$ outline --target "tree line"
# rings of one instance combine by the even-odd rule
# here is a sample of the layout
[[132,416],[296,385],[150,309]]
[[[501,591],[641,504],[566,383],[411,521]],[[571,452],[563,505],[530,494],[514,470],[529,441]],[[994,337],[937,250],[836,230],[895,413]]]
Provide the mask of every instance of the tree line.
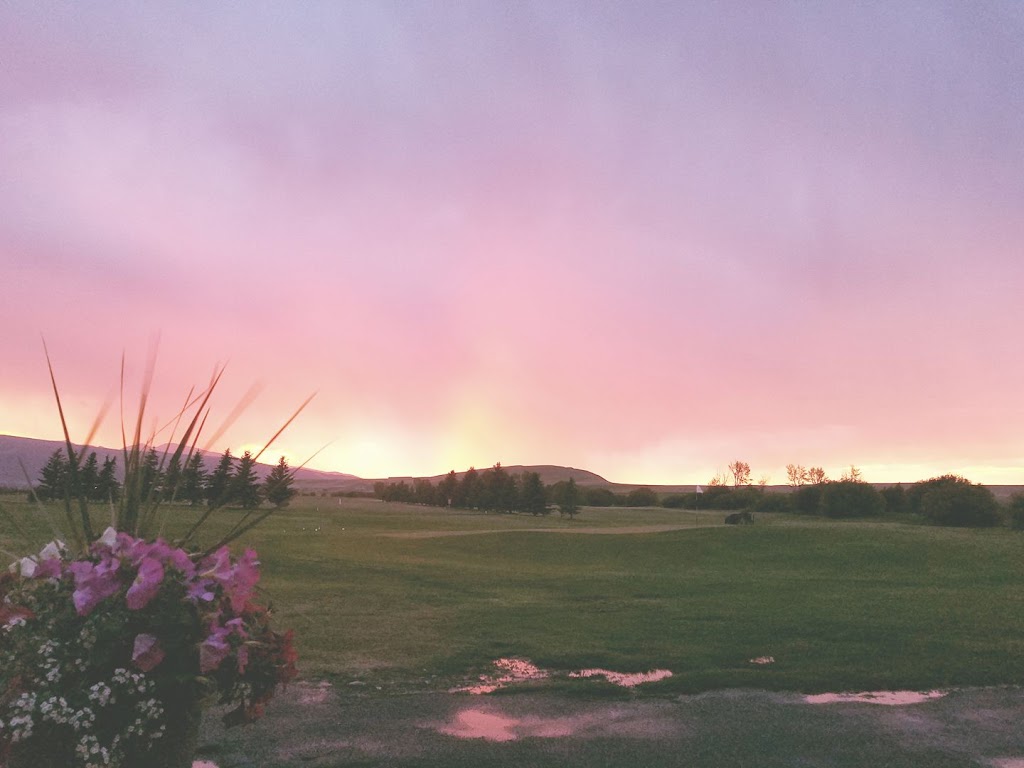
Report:
[[[283,455],[262,483],[258,478],[255,459],[248,450],[239,458],[232,456],[230,449],[226,450],[213,471],[207,473],[201,453],[195,452],[183,464],[177,456],[163,457],[152,447],[144,456],[141,472],[141,497],[147,499],[216,507],[234,505],[251,510],[266,501],[278,507],[284,507],[297,492],[293,487],[293,474]],[[28,494],[42,500],[73,498],[84,498],[90,501],[115,503],[119,499],[123,489],[117,475],[117,458],[108,456],[100,467],[96,451],[90,452],[83,462],[75,455],[74,467],[65,450],[57,449],[42,468],[36,487]]]
[[791,491],[787,493],[766,492],[767,477],[756,487],[750,482],[750,464],[738,460],[729,464],[729,474],[719,473],[711,480],[704,494],[670,495],[662,499],[663,506],[691,508],[697,506],[709,509],[745,509],[764,512],[791,512],[804,515],[818,515],[835,519],[888,515],[915,517],[937,525],[968,527],[993,527],[1007,522],[1015,528],[1024,529],[1024,495],[1013,495],[1004,508],[988,488],[955,474],[948,474],[917,482],[904,489],[902,483],[879,489],[864,481],[860,470],[852,464],[837,480],[830,480],[822,468],[790,464],[786,468]]
[[428,478],[416,478],[410,483],[403,481],[387,483],[379,480],[374,486],[374,495],[382,500],[501,513],[521,512],[536,515],[547,515],[557,508],[559,513],[572,519],[586,502],[585,493],[572,478],[547,486],[538,473],[528,471],[515,476],[498,464],[481,472],[472,467],[460,478],[453,469],[435,485]]
[[909,516],[939,525],[979,527],[997,526],[1008,520],[1014,527],[1024,529],[1024,495],[1013,496],[1004,508],[989,489],[956,475],[944,475],[905,486],[899,484],[879,489],[864,481],[861,470],[852,465],[836,479],[830,479],[823,468],[787,464],[790,492],[769,492],[766,475],[754,484],[749,464],[738,460],[729,464],[729,473],[719,472],[700,493],[659,493],[645,486],[618,494],[608,488],[581,488],[571,479],[546,486],[535,471],[512,475],[498,464],[482,472],[472,468],[460,477],[453,470],[436,484],[425,478],[388,483],[376,482],[373,495],[383,500],[504,513],[521,512],[544,516],[556,510],[573,518],[582,506],[661,507],[678,509],[745,510],[760,512],[785,512],[838,519],[889,516]]

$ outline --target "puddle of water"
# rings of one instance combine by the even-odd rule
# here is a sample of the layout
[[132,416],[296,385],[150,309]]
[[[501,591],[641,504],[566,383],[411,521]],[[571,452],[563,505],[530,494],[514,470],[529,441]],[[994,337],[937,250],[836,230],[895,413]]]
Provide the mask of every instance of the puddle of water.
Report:
[[598,676],[604,677],[610,683],[624,687],[633,687],[645,683],[658,681],[673,676],[671,671],[661,669],[638,673],[623,673],[600,669],[586,669],[576,672],[571,672],[568,677],[577,678],[588,678]]
[[617,708],[605,709],[599,712],[579,713],[568,716],[552,717],[533,715],[521,717],[513,717],[503,713],[495,713],[492,708],[470,708],[459,711],[449,723],[428,726],[441,733],[458,738],[506,742],[527,738],[562,738],[566,737],[589,738],[602,737],[625,738],[651,738],[670,732],[672,727],[658,717],[652,718],[648,712],[638,712]]
[[204,760],[197,760],[192,763],[192,768],[219,768],[216,764],[210,761]]
[[823,704],[856,702],[861,703],[869,703],[887,706],[899,706],[916,704],[944,697],[948,693],[941,691],[934,690],[926,692],[904,691],[882,691],[851,693],[828,693],[804,696],[804,702],[811,704]]
[[504,716],[486,713],[480,710],[470,709],[459,712],[454,723],[446,725],[438,730],[442,733],[459,738],[480,738],[490,741],[502,742],[514,740],[518,737],[512,730],[516,725],[518,721]]
[[1024,758],[1020,757],[1014,758],[997,758],[991,761],[992,766],[995,768],[1024,768]]
[[775,661],[774,657],[768,656],[763,656],[755,658],[749,660],[750,663],[760,665],[765,665],[774,663]]

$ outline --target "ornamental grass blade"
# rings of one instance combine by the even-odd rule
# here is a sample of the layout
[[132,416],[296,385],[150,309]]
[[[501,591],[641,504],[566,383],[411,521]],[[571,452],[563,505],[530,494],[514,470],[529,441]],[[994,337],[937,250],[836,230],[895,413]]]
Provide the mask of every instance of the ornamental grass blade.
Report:
[[267,449],[307,406],[316,396],[317,392],[313,392],[299,407],[276,433],[271,437],[260,451],[255,455],[254,460],[258,460]]
[[[44,337],[43,346],[53,390],[63,431],[69,462],[69,478],[68,485],[65,489],[64,499],[66,514],[69,520],[73,519],[71,491],[77,487],[78,459],[72,445],[51,360]],[[94,538],[86,500],[80,494],[79,503],[79,521],[82,528],[72,525],[72,530],[75,536],[76,544],[84,550],[85,542],[91,542]]]

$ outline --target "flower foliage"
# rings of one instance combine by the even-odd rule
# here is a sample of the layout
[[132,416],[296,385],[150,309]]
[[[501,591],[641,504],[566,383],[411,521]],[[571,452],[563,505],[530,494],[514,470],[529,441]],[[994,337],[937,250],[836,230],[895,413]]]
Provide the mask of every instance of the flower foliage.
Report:
[[291,633],[279,634],[271,629],[268,609],[254,600],[260,566],[252,549],[233,559],[225,546],[205,556],[193,555],[160,539],[150,542],[110,528],[77,559],[62,544],[51,542],[38,555],[17,560],[0,580],[0,764],[6,751],[33,740],[65,744],[80,766],[115,766],[148,753],[165,734],[166,712],[181,702],[216,696],[224,704],[238,704],[226,720],[233,725],[257,719],[278,684],[288,683],[296,673]]

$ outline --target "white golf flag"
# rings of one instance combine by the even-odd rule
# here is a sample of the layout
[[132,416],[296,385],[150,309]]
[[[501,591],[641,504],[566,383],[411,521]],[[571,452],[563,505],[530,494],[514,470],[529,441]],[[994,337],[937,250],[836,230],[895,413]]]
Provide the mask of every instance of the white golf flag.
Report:
[[700,494],[704,493],[700,485],[697,485],[695,489],[695,493]]

